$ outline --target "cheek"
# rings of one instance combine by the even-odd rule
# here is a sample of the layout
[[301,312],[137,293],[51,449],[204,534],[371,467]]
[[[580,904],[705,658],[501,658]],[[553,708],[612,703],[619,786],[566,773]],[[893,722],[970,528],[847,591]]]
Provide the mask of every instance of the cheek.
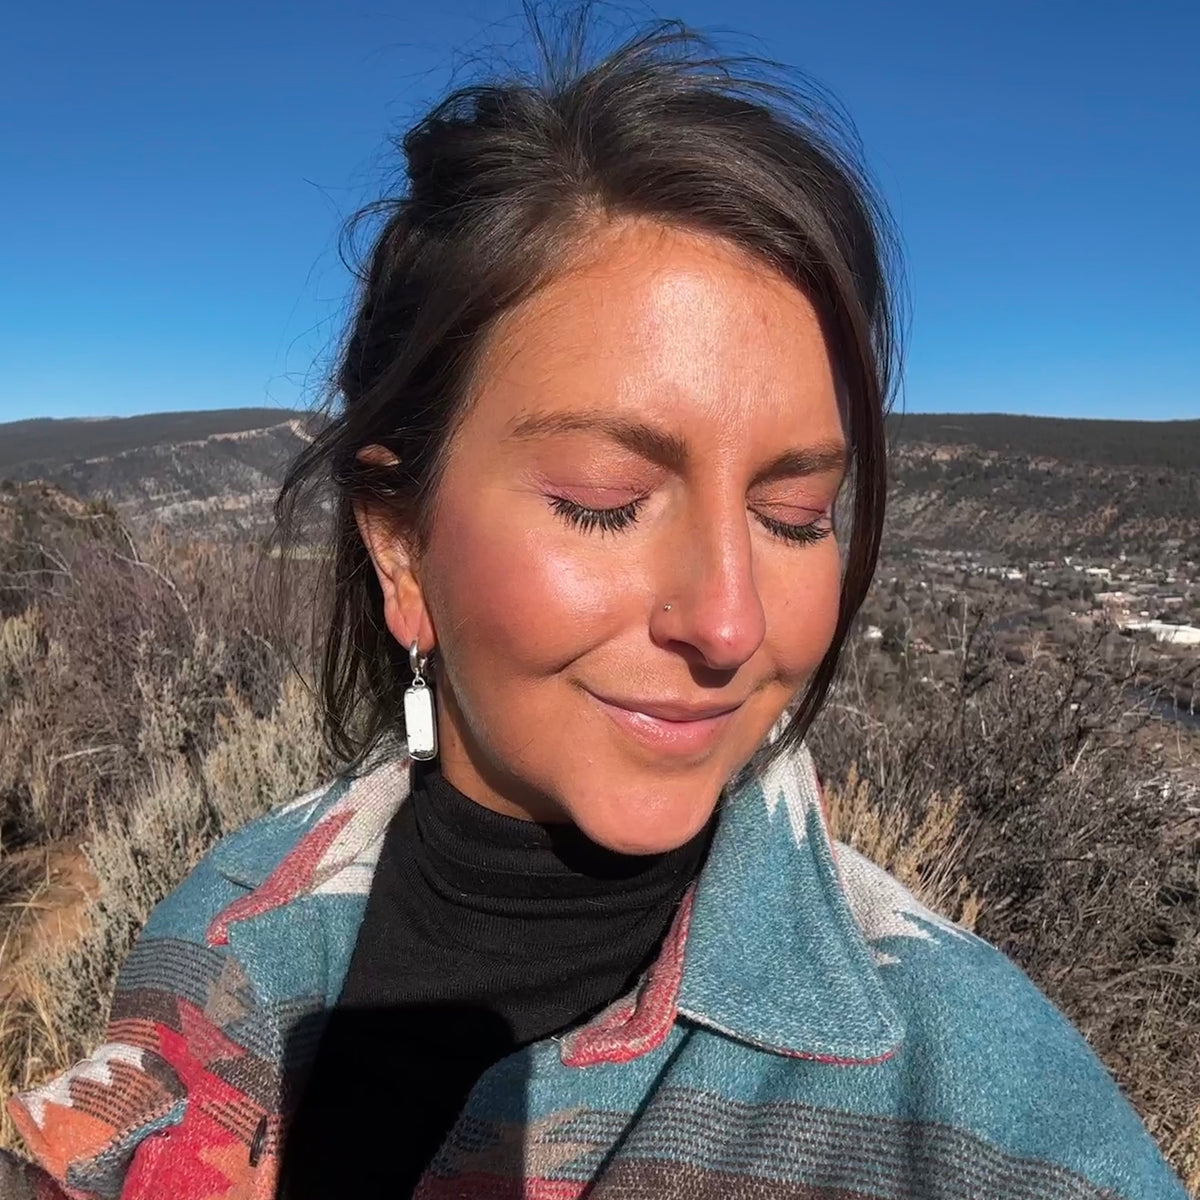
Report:
[[[621,568],[605,555],[589,554],[579,538],[564,537],[530,515],[528,498],[481,504],[476,494],[467,505],[444,504],[439,511],[427,556],[429,585],[426,592],[439,637],[462,671],[469,671],[484,658],[503,678],[552,673],[604,638],[616,618],[611,598],[620,592],[620,580],[608,577]],[[508,517],[500,515],[507,510],[521,510]]]
[[831,644],[836,630],[840,601],[841,575],[838,548],[832,538],[803,554],[803,566],[764,573],[763,602],[767,617],[767,638],[772,656],[781,674],[794,686],[799,687],[817,667]]

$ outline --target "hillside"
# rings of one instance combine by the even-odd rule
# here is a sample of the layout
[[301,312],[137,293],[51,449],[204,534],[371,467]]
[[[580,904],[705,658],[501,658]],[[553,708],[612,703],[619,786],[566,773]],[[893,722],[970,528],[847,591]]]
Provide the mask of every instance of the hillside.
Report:
[[1197,471],[1200,467],[1200,420],[1154,422],[1035,417],[993,413],[944,414],[898,413],[889,418],[889,432],[895,445],[973,446],[981,451],[1012,457],[1084,463],[1094,466],[1139,466]]
[[[1200,647],[1120,627],[1132,615],[1187,623],[1200,620],[1200,575],[1194,565],[1170,564],[1169,532],[1194,548],[1200,515],[1192,427],[916,415],[892,424],[893,483],[889,553],[845,652],[845,670],[807,741],[821,766],[829,817],[837,836],[896,875],[928,905],[976,932],[1013,958],[1082,1031],[1200,1200],[1200,888]],[[318,651],[311,560],[299,564],[304,585],[285,606],[266,603],[274,577],[257,536],[286,458],[304,443],[306,426],[296,414],[241,410],[106,422],[42,422],[0,428],[7,467],[0,469],[0,1030],[0,1149],[16,1143],[3,1101],[14,1091],[41,1083],[101,1043],[116,975],[148,914],[219,837],[334,772],[304,673]],[[1021,547],[1094,542],[1128,548],[1143,561],[1022,562]],[[977,550],[1010,548],[1001,565]]]
[[200,441],[216,435],[226,435],[272,427],[305,414],[291,410],[270,408],[242,408],[201,411],[159,413],[123,418],[32,419],[0,424],[0,477],[29,478],[39,467],[58,467],[65,463],[115,457],[150,447]]
[[248,530],[265,524],[284,466],[305,443],[304,414],[278,409],[233,409],[91,420],[36,420],[0,425],[0,477],[18,481],[43,480],[79,497],[108,500],[134,525],[153,523],[178,528],[203,527],[210,530]]
[[1064,554],[1200,557],[1200,421],[1158,422],[1074,420],[986,414],[906,414],[890,420],[892,483],[889,513],[890,544],[987,551],[1007,557],[1058,557]]

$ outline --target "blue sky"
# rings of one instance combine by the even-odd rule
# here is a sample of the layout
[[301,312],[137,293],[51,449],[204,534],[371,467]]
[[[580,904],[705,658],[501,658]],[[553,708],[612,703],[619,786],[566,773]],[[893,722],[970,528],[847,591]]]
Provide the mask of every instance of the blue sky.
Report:
[[[19,0],[6,11],[0,75],[0,421],[33,416],[103,415],[201,407],[301,404],[312,398],[344,310],[348,284],[335,250],[340,219],[376,193],[392,165],[386,140],[439,94],[471,58],[519,39],[518,1],[210,0],[206,3],[68,0],[52,5]],[[1195,66],[1200,8],[1193,0],[1035,0],[824,0],[682,0],[667,7],[628,6],[607,15],[678,16],[795,65],[834,92],[856,120],[871,168],[893,210],[905,242],[912,315],[904,405],[911,411],[1005,411],[1103,417],[1200,418],[1200,75]]]

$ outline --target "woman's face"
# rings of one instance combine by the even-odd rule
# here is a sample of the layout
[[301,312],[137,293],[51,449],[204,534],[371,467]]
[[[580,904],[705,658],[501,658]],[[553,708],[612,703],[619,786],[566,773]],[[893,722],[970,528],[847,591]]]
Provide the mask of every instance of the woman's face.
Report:
[[726,782],[745,763],[824,656],[835,630],[841,573],[830,513],[844,472],[845,444],[829,355],[814,306],[782,278],[720,240],[641,221],[605,226],[574,266],[501,320],[483,357],[468,412],[452,443],[425,553],[411,568],[415,584],[408,602],[388,602],[388,624],[403,642],[430,627],[438,648],[437,703],[443,772],[465,794],[495,810],[542,821],[570,820],[604,846],[631,853],[659,852],[683,844],[705,825]]

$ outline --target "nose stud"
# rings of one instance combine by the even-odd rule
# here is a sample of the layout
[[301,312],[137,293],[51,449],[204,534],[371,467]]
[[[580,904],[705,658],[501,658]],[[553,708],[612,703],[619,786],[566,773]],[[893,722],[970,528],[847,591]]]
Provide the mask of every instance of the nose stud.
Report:
[[672,606],[669,602],[663,605],[663,611],[665,612],[671,610]]

